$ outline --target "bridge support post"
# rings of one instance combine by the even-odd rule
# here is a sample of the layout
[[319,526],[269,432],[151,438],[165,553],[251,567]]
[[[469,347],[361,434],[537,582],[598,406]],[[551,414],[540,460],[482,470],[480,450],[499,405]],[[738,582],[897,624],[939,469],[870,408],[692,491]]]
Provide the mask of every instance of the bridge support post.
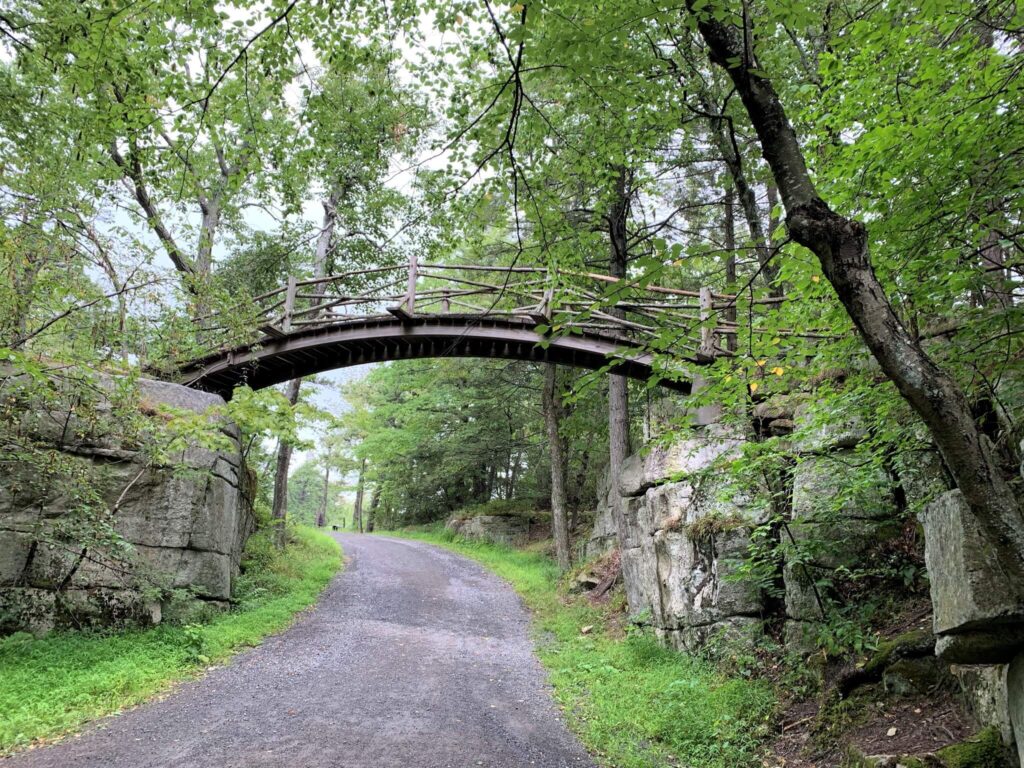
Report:
[[534,321],[540,324],[550,324],[553,316],[554,288],[549,286],[544,291],[541,301],[534,311],[529,314]]

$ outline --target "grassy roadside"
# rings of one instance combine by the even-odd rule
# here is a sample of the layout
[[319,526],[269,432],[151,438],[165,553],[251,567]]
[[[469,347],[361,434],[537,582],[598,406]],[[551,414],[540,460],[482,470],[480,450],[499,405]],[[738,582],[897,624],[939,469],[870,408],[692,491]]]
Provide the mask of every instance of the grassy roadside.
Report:
[[760,763],[759,757],[775,706],[775,697],[768,684],[724,676],[707,661],[664,649],[650,636],[634,634],[621,639],[606,630],[607,607],[594,605],[584,598],[567,599],[558,592],[558,572],[552,560],[540,554],[458,539],[443,530],[381,533],[433,543],[472,558],[511,583],[533,613],[539,657],[548,670],[558,702],[566,713],[569,725],[592,752],[617,768],[654,768],[658,766],[700,766],[704,768],[746,768]]
[[58,633],[37,640],[20,633],[0,641],[0,756],[38,740],[51,738],[80,727],[84,722],[117,712],[144,701],[246,647],[258,644],[263,638],[288,626],[297,613],[313,603],[341,565],[340,547],[329,535],[310,528],[297,527],[285,553],[276,552],[262,532],[252,538],[246,552],[246,571],[237,584],[238,608],[204,623],[184,626],[168,626],[110,634]]

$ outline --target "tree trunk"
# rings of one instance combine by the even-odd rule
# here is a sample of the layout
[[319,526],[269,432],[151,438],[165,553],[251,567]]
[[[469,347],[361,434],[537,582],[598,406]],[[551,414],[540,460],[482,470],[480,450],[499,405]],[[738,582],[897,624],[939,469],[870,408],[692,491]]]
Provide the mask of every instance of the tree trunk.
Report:
[[361,534],[363,531],[363,520],[362,513],[364,490],[366,459],[361,460],[357,483],[356,497],[354,505],[353,524]]
[[372,533],[374,531],[376,524],[376,517],[380,499],[380,486],[378,482],[374,487],[368,514],[366,529],[368,533]]
[[[327,199],[322,201],[324,212],[321,229],[318,236],[314,257],[314,278],[326,278],[328,261],[337,221],[337,205],[343,193],[342,189],[339,184],[332,189]],[[315,286],[314,295],[318,298],[314,300],[315,305],[321,305],[326,292],[326,286],[321,282]]]
[[560,434],[560,425],[562,418],[562,406],[557,381],[557,365],[550,363],[544,366],[543,399],[543,410],[549,446],[551,469],[551,494],[552,530],[559,569],[564,572],[570,568],[570,547],[566,508],[566,479],[567,469],[565,441]]
[[330,471],[330,467],[325,461],[324,478],[323,493],[317,517],[316,523],[317,527],[324,527],[326,524],[326,519],[328,503],[329,485]]
[[[775,284],[779,269],[772,261],[772,252],[769,241],[769,233],[765,232],[754,189],[746,175],[732,123],[724,117],[714,117],[710,120],[714,142],[722,155],[735,189],[755,251],[761,274],[772,295],[778,297],[782,295],[781,286]],[[702,102],[708,113],[714,113],[717,108],[705,95]]]
[[[728,253],[726,261],[726,293],[736,294],[737,272],[734,205],[735,201],[735,191],[734,187],[727,187],[724,205],[725,212],[724,221],[724,247]],[[724,310],[724,320],[731,323],[735,324],[737,320],[737,309],[734,301]],[[726,334],[726,348],[730,351],[736,352],[738,345],[738,335],[734,332]]]
[[221,214],[219,194],[207,200],[201,202],[202,217],[199,240],[195,264],[197,273],[205,279],[211,271],[213,259],[213,252],[217,231],[219,227]]
[[[793,240],[816,254],[823,271],[877,361],[905,399],[926,424],[960,491],[995,548],[992,556],[1008,580],[1024,579],[1024,520],[1017,502],[973,417],[968,400],[953,378],[937,366],[901,323],[871,266],[865,225],[833,212],[818,194],[809,175],[799,143],[771,81],[760,74],[757,63],[744,45],[741,31],[705,13],[696,13],[699,32],[710,50],[711,61],[728,72],[754,126],[785,207],[787,228]],[[687,0],[691,12],[697,0]]]
[[[272,523],[275,527],[274,541],[279,548],[284,547],[286,530],[288,473],[292,449],[292,445],[281,439],[278,446],[275,472],[274,491],[272,505]],[[298,401],[301,379],[293,379],[288,384],[286,395],[290,405],[294,406]]]
[[[610,488],[609,504],[612,506],[620,548],[625,545],[627,528],[624,503],[619,493],[618,480],[625,460],[629,454],[628,382],[625,376],[613,373],[609,375],[608,395],[610,460],[609,464]],[[615,194],[608,216],[610,251],[610,276],[622,278],[626,276],[628,256],[627,223],[629,212],[629,193],[627,187],[627,170],[620,166],[616,180]],[[624,317],[624,310],[611,308],[609,314]]]

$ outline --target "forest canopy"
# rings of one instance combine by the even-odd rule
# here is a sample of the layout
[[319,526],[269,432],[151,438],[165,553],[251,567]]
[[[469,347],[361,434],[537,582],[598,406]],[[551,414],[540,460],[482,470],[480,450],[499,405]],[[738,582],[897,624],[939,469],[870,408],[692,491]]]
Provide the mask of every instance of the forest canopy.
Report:
[[[586,273],[619,277],[617,285],[714,295],[713,310],[655,318],[646,342],[667,376],[699,382],[688,407],[713,406],[740,420],[766,395],[838,380],[820,394],[828,410],[870,413],[875,451],[935,442],[952,477],[989,533],[1007,543],[1019,512],[1009,482],[1021,460],[1022,224],[1021,12],[1013,2],[687,2],[683,4],[540,2],[154,2],[19,0],[0,5],[0,264],[0,352],[10,372],[52,387],[54,361],[80,370],[172,374],[178,364],[210,349],[210,318],[233,343],[260,338],[251,300],[296,280],[403,265],[414,251],[423,262],[541,269],[554,311],[548,333],[571,333],[569,317],[619,317],[617,288],[578,302]],[[543,405],[560,410],[569,507],[588,508],[639,437],[651,437],[647,388],[561,371],[553,401],[536,366],[442,361],[380,367],[351,395],[358,403],[344,425],[351,482],[360,465],[385,507],[423,521],[484,500],[548,499],[551,434],[543,433]],[[302,402],[298,379],[278,393],[257,393],[235,409],[256,430],[277,436],[275,514],[281,516],[296,426],[289,407]],[[708,342],[712,355],[694,358],[695,339]],[[313,294],[307,310],[315,318],[324,295]],[[23,459],[42,448],[19,443]]]

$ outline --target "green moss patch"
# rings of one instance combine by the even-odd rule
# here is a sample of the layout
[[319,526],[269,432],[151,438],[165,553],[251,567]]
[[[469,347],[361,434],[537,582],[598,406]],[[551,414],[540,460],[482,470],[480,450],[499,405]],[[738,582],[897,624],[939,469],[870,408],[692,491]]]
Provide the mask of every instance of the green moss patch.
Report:
[[960,743],[951,745],[940,750],[936,754],[941,761],[944,768],[1008,768],[1011,764],[997,728],[991,727],[980,732],[973,738]]

